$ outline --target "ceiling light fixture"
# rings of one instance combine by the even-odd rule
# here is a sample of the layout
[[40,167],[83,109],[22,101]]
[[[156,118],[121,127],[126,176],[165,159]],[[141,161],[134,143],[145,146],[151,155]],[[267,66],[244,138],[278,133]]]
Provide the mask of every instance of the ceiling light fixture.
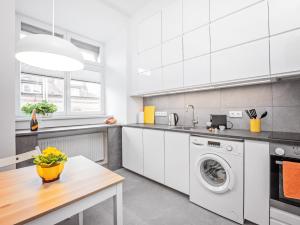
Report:
[[84,68],[83,57],[78,48],[70,42],[64,39],[55,36],[54,29],[54,0],[52,2],[52,35],[42,34],[35,34],[27,36],[23,38],[17,43],[15,57],[21,62],[26,64],[44,69],[50,70],[61,71],[73,71],[80,70]]

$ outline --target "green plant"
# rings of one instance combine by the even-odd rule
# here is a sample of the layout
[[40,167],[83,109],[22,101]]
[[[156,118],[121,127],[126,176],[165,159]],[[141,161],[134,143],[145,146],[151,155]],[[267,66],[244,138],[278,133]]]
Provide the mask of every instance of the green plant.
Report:
[[50,167],[55,166],[61,163],[63,163],[67,161],[67,155],[66,155],[55,147],[48,147],[44,150],[43,150],[42,154],[33,157],[34,159],[33,163],[42,167]]
[[36,104],[27,103],[20,109],[27,114],[31,114],[34,109],[35,109],[37,114],[45,115],[49,113],[53,113],[57,111],[57,106],[55,104],[49,103],[46,101],[41,101],[43,102],[35,103]]

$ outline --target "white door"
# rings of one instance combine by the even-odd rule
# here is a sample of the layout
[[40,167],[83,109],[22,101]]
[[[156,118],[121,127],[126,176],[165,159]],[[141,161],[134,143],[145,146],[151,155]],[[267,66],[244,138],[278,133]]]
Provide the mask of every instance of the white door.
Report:
[[211,56],[211,78],[212,82],[221,82],[248,79],[255,77],[265,76],[269,76],[269,39],[262,39],[264,40],[257,41],[247,44],[213,53]]
[[205,55],[207,56],[203,56],[188,60],[184,61],[184,86],[190,86],[206,84],[210,83],[210,55]]
[[186,32],[192,30],[205,24],[209,24],[209,0],[183,0],[183,31]]
[[225,0],[227,1],[221,0],[210,0],[211,18],[211,20],[215,20],[216,19],[230,14],[247,7],[253,4],[262,1],[260,0]]
[[124,167],[128,169],[140,174],[143,175],[143,144],[142,129],[136,128],[123,127],[122,130],[122,159],[123,167]]
[[174,132],[165,132],[165,184],[168,186],[186,194],[189,194],[189,134]]
[[161,69],[155,69],[157,70],[153,70],[141,73],[138,74],[138,92],[140,93],[144,93],[158,91],[162,89],[162,73]]
[[234,188],[234,174],[230,166],[226,160],[219,156],[214,154],[207,153],[200,156],[196,161],[194,168],[194,172],[199,181],[202,186],[211,191],[215,193],[224,193]]
[[300,1],[298,0],[269,0],[269,7],[270,27],[270,31],[271,35],[276,34],[290,30],[300,27]]
[[163,41],[165,41],[180,35],[182,34],[182,0],[178,0],[174,1],[166,7],[162,9],[162,35]]
[[144,176],[145,176],[160,183],[164,183],[164,131],[160,131],[147,129],[144,129],[143,132],[144,155]]
[[179,62],[183,60],[182,41],[182,37],[181,37],[165,42],[162,46],[162,63],[164,66],[167,65],[174,63]]
[[263,2],[258,4],[236,13],[227,17],[221,19],[211,24],[211,47],[213,51],[233,46],[255,40],[265,37],[268,37],[268,11],[267,2]]
[[271,74],[276,74],[292,72],[299,71],[300,69],[300,30],[296,30],[289,32],[285,33],[271,37],[270,41],[271,65]]
[[172,89],[176,88],[183,87],[183,63],[181,62],[179,63],[173,64],[165,67],[163,68],[163,72],[162,76],[163,80],[163,88],[164,90],[168,89]]

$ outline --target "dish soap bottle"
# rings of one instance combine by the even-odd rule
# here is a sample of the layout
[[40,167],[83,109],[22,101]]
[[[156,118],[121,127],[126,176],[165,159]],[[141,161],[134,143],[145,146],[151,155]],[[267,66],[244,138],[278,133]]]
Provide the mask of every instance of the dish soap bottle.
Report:
[[30,127],[31,131],[37,131],[38,129],[38,122],[36,116],[36,111],[37,110],[33,109],[31,117]]

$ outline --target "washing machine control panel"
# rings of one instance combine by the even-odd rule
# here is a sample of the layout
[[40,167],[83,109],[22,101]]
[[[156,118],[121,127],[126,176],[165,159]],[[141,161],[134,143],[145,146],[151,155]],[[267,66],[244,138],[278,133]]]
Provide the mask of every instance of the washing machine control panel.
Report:
[[207,145],[211,147],[215,147],[220,148],[221,147],[221,143],[219,142],[212,141],[208,141]]

